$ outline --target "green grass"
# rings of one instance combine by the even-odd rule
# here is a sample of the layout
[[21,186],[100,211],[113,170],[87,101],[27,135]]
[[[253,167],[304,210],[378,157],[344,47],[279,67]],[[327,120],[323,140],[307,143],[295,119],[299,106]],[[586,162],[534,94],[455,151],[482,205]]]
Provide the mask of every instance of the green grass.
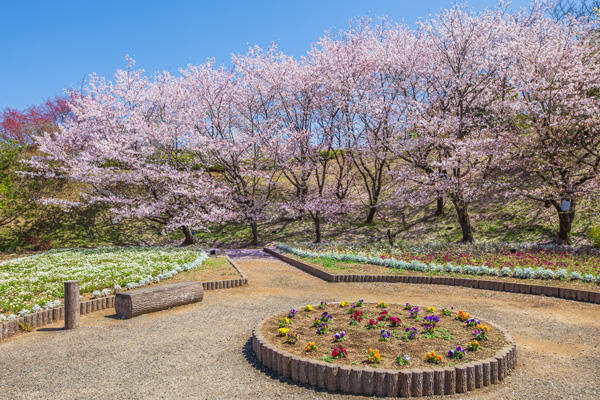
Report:
[[225,267],[229,267],[230,265],[229,261],[228,260],[225,256],[218,256],[216,257],[210,257],[197,269],[202,270],[221,269]]
[[[447,204],[444,216],[433,216],[434,209],[430,206],[407,211],[405,226],[395,211],[384,209],[376,215],[374,224],[366,225],[360,212],[323,222],[323,241],[350,242],[365,244],[387,243],[386,232],[388,228],[397,233],[395,243],[441,242],[454,243],[460,241],[462,236],[453,208]],[[548,242],[555,238],[558,223],[555,211],[536,203],[522,200],[475,203],[471,210],[471,218],[476,241],[533,243]],[[276,221],[259,224],[259,235],[262,243],[278,242],[310,242],[314,240],[313,223],[307,218],[294,221]],[[251,233],[249,228],[241,224],[228,224],[213,227],[210,231],[195,234],[204,245],[219,247],[236,247],[249,245]],[[596,226],[600,226],[599,214],[595,211],[600,205],[589,202],[581,205],[573,225],[572,238],[575,245],[592,243],[590,232]]]

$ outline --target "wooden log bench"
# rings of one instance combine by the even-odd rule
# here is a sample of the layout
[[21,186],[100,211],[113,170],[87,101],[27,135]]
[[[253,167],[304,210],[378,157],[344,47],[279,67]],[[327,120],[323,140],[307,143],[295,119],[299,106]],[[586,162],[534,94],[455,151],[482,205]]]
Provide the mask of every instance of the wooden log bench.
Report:
[[128,318],[177,306],[202,301],[203,297],[203,286],[201,281],[187,281],[183,282],[142,288],[116,294],[115,300],[115,309],[117,314],[122,317]]

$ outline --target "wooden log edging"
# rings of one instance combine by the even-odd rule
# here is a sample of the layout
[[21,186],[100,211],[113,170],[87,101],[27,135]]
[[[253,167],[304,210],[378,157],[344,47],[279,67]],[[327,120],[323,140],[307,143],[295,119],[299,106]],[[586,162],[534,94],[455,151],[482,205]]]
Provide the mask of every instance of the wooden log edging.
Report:
[[[26,329],[32,329],[37,328],[59,321],[64,320],[65,314],[65,309],[63,306],[44,310],[10,320],[11,321],[5,321],[0,324],[0,341],[7,338],[26,331]],[[92,312],[114,307],[114,302],[115,296],[106,296],[85,301],[80,303],[80,315],[87,314]]]
[[[337,277],[359,277],[357,276],[367,277],[364,275],[334,275],[315,267],[290,257],[278,252],[273,249],[265,247],[263,251],[280,259],[285,262],[294,266],[312,275],[322,279],[328,282],[343,281],[335,278]],[[350,283],[350,281],[355,282],[355,280],[342,280]]]
[[332,392],[355,394],[400,397],[418,397],[428,395],[446,395],[467,392],[502,382],[509,373],[517,367],[517,353],[515,340],[505,329],[486,321],[486,323],[502,332],[508,343],[492,357],[482,360],[445,368],[411,369],[396,370],[349,366],[341,366],[329,363],[300,357],[276,348],[273,344],[269,343],[261,333],[262,327],[271,317],[261,321],[253,330],[251,342],[253,352],[258,360],[266,367],[280,376],[299,384],[308,384]]
[[312,275],[329,282],[382,282],[420,284],[433,284],[453,286],[459,286],[478,289],[516,293],[555,297],[563,299],[600,304],[600,292],[578,289],[522,283],[497,281],[478,279],[437,276],[391,275],[334,275],[303,262],[284,255],[270,248],[264,248],[264,251]]
[[[0,341],[20,333],[25,332],[25,328],[35,329],[58,321],[64,320],[64,306],[44,310],[11,320],[0,323]],[[236,279],[217,281],[202,282],[203,290],[211,290],[237,287],[248,284],[248,278],[241,269],[232,259],[226,256],[227,260],[240,275],[242,277]],[[115,296],[113,295],[80,302],[80,315],[88,314],[95,311],[99,311],[110,308],[114,308]]]

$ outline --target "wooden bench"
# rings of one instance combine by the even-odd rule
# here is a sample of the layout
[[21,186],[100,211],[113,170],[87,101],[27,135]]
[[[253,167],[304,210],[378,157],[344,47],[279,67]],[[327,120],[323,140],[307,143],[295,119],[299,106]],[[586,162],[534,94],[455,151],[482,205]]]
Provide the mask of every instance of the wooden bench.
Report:
[[203,286],[201,281],[187,281],[183,282],[142,288],[116,294],[115,300],[115,309],[117,314],[122,317],[128,318],[177,306],[202,301],[203,297]]

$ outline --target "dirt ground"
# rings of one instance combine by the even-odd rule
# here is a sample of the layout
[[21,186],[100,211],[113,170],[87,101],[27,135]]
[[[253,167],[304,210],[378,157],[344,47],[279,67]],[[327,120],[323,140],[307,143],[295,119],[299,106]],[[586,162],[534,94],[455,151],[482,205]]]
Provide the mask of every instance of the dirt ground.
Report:
[[358,399],[363,397],[335,394],[281,380],[259,365],[251,352],[250,339],[252,330],[262,319],[308,303],[352,301],[362,297],[369,302],[409,303],[462,308],[475,315],[503,326],[513,333],[518,347],[518,367],[503,383],[462,396],[474,399],[595,399],[600,397],[600,361],[598,305],[544,297],[454,287],[389,283],[326,283],[278,260],[242,258],[235,261],[249,277],[248,286],[206,292],[204,302],[126,320],[115,319],[108,310],[82,317],[82,327],[74,331],[64,331],[57,325],[14,337],[0,344],[0,398],[13,399],[137,398],[260,399]]

